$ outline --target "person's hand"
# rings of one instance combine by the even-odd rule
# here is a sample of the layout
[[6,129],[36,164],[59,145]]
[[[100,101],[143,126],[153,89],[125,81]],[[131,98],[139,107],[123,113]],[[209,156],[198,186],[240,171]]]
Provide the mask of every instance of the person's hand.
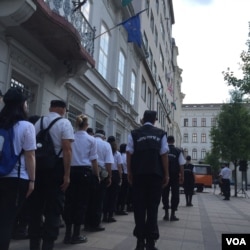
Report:
[[63,184],[61,185],[61,189],[64,193],[68,187],[70,183],[70,177],[68,176],[64,176]]
[[107,187],[109,187],[111,185],[112,181],[111,177],[109,176],[107,179]]
[[169,177],[168,176],[164,176],[163,180],[163,184],[162,187],[164,188],[168,185],[169,181]]
[[184,177],[180,176],[179,180],[179,184],[183,184],[184,182]]
[[132,185],[133,179],[133,177],[131,173],[129,173],[127,174],[128,182],[131,186]]
[[26,194],[26,198],[28,198],[33,191],[34,189],[35,182],[33,181],[29,181],[29,185],[28,190]]

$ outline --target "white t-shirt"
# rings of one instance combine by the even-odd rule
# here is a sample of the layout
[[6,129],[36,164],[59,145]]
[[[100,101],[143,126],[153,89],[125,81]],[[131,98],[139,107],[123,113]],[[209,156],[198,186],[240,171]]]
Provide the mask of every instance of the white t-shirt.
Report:
[[121,155],[122,161],[123,173],[126,174],[127,174],[127,164],[126,157],[126,153],[122,153]]
[[[15,154],[18,156],[22,149],[26,151],[36,150],[36,140],[35,129],[33,124],[27,121],[18,121],[14,126],[14,146]],[[22,153],[20,160],[21,164],[20,173],[20,178],[25,179],[29,179],[28,173],[25,164],[24,156]],[[18,166],[19,164],[17,163],[13,170],[12,169],[11,173],[3,177],[18,177]]]
[[89,135],[86,131],[77,131],[75,134],[75,139],[73,143],[72,144],[72,155],[71,166],[90,166],[92,165],[91,161],[96,159],[98,158],[97,151],[97,143],[94,137]]
[[112,152],[111,145],[107,142],[103,140],[99,137],[96,137],[97,145],[98,163],[99,166],[103,168],[104,168],[106,163],[110,163],[113,164],[114,162],[114,158]]
[[[54,143],[56,153],[60,153],[59,152],[62,148],[62,139],[68,139],[72,141],[74,141],[74,131],[72,126],[69,120],[65,118],[61,119],[60,119],[51,127],[50,132],[50,134]],[[43,121],[43,128],[47,128],[52,121],[58,117],[60,117],[59,113],[54,112],[50,112],[48,115],[44,116]],[[35,126],[36,134],[40,131],[40,125],[41,119],[40,119],[36,122]],[[62,158],[62,153],[58,156]]]
[[121,155],[119,151],[116,151],[114,155],[114,162],[111,166],[111,170],[118,170],[118,164],[122,164],[122,160]]
[[232,173],[231,169],[225,166],[225,167],[221,170],[220,175],[223,179],[231,179],[231,171]]

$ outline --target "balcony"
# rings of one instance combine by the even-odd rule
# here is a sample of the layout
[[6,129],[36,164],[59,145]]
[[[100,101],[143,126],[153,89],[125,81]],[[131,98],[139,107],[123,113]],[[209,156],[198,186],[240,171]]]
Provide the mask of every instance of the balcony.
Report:
[[[89,67],[95,67],[95,62],[93,58],[94,48],[94,41],[95,31],[85,18],[80,9],[74,11],[75,7],[72,1],[68,0],[25,0],[23,6],[11,6],[6,3],[4,7],[9,10],[12,10],[12,13],[0,18],[6,29],[6,35],[14,38],[23,44],[28,45],[30,50],[33,51],[43,58],[43,50],[44,48],[58,60],[65,61],[79,61],[88,63]],[[13,23],[13,14],[14,12],[16,18],[14,21],[21,16],[27,16],[26,13],[29,9],[29,17],[18,23]],[[24,10],[24,6],[27,8],[25,13]],[[32,14],[30,10],[32,5]]]

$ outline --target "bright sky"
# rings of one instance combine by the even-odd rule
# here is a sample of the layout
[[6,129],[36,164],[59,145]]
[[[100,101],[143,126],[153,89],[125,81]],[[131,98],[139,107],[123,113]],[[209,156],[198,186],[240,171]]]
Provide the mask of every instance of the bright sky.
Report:
[[239,69],[239,63],[241,62],[240,55],[243,50],[247,50],[246,42],[250,37],[248,37],[249,30],[248,23],[250,20],[250,0],[173,0],[175,23],[173,26],[173,36],[179,51],[179,55],[177,59],[178,65],[183,71],[182,76],[182,91],[185,95],[183,102],[184,104],[197,103],[221,103],[226,102],[230,99],[229,88],[223,78],[222,71],[226,71],[228,67],[233,71],[238,78],[242,75]]

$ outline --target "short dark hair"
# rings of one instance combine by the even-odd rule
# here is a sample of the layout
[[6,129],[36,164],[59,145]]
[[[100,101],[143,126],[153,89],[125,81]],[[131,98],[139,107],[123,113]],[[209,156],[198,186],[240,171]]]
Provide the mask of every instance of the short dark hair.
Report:
[[191,156],[189,155],[187,155],[186,158],[187,161],[191,161]]
[[59,107],[66,108],[67,107],[66,102],[65,102],[62,100],[52,100],[50,103],[50,107]]
[[88,127],[86,131],[88,134],[94,134],[94,132],[93,128],[89,127]]
[[154,123],[157,119],[157,112],[152,110],[146,110],[144,113],[143,117],[143,121],[144,123],[147,122]]
[[170,143],[174,143],[175,141],[174,136],[170,135],[167,137],[167,142]]

